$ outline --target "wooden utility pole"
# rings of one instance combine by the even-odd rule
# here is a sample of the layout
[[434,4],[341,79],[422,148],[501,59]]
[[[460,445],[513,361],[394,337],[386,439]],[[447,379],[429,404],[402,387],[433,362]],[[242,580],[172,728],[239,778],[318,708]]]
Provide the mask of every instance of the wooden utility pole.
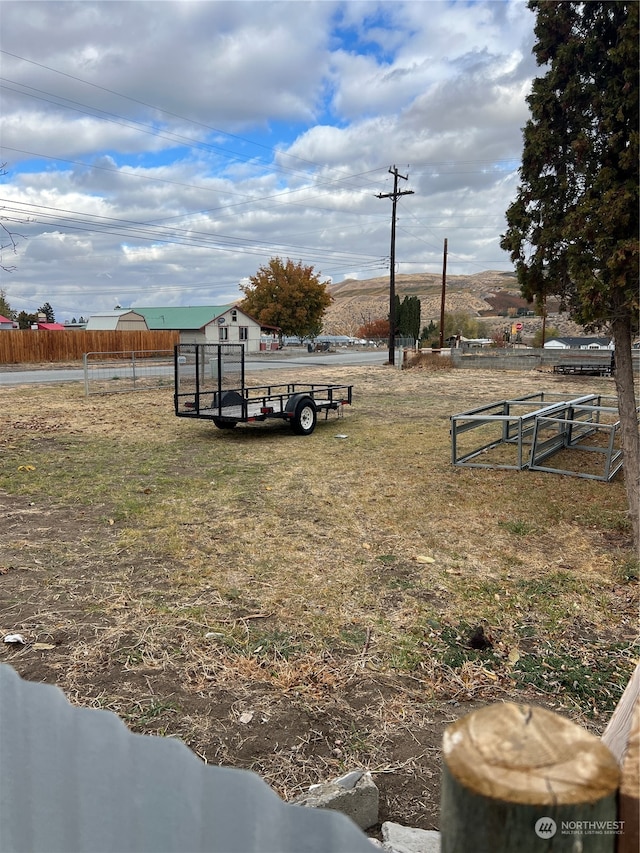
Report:
[[541,344],[541,348],[544,348],[545,344],[546,336],[546,325],[547,313],[546,294],[543,293],[541,298],[542,310],[542,321]]
[[444,344],[444,332],[445,310],[446,277],[447,253],[448,242],[446,237],[444,241],[443,264],[441,302],[440,319],[439,347],[442,351]]
[[389,168],[389,172],[394,175],[394,187],[393,192],[385,194],[378,194],[377,198],[392,198],[392,206],[391,240],[390,257],[390,290],[389,313],[389,365],[395,365],[395,326],[396,322],[395,309],[395,232],[397,199],[404,195],[413,194],[412,190],[398,191],[398,179],[408,180],[408,176],[403,176],[399,174],[395,165]]

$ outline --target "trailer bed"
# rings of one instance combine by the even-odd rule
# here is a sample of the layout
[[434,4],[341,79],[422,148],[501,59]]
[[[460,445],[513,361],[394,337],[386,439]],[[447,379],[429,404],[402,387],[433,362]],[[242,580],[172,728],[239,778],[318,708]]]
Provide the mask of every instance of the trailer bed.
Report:
[[193,344],[175,346],[175,383],[174,406],[176,416],[211,420],[220,429],[230,429],[241,423],[263,421],[270,418],[278,418],[289,422],[295,432],[306,436],[314,430],[319,412],[324,412],[326,420],[330,411],[334,411],[341,418],[344,406],[352,403],[352,385],[297,383],[285,383],[255,386],[246,386],[244,376],[244,346],[230,344]]
[[571,362],[554,365],[553,372],[557,374],[570,375],[593,376],[612,376],[614,368],[611,363],[583,363]]

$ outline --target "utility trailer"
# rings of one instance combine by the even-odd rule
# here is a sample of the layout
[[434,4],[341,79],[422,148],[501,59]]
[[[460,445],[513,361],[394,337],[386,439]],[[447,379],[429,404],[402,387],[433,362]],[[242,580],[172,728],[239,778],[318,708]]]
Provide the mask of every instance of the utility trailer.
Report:
[[352,403],[352,385],[293,383],[245,386],[245,350],[243,344],[178,344],[174,351],[174,407],[176,416],[211,420],[219,429],[232,429],[239,423],[257,422],[277,418],[288,421],[295,434],[308,435],[314,431],[319,412],[324,412],[326,420],[330,411],[335,411],[339,418],[343,415],[343,406]]
[[554,365],[553,369],[553,373],[567,375],[594,376],[611,376],[614,371],[614,367],[611,362],[603,363],[598,363],[594,362],[586,363],[571,362]]

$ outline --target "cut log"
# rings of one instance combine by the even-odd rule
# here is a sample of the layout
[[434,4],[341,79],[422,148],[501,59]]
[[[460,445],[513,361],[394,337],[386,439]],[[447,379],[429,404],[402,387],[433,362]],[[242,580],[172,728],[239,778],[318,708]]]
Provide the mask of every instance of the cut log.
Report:
[[444,733],[441,820],[442,853],[526,853],[544,850],[590,853],[613,853],[616,841],[617,813],[616,794],[620,777],[618,764],[609,749],[594,735],[556,714],[534,706],[501,703],[482,708],[453,723]]

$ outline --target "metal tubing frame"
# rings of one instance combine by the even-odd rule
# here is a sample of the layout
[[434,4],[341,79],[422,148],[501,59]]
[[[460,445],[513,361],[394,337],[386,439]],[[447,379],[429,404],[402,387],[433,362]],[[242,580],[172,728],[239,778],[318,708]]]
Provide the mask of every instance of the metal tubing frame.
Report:
[[[607,482],[612,480],[622,467],[622,450],[615,450],[614,446],[615,438],[620,426],[620,421],[609,424],[594,422],[596,425],[581,433],[582,437],[600,432],[609,432],[609,439],[606,447],[587,446],[578,443],[579,438],[572,438],[574,425],[584,425],[586,421],[547,417],[537,418],[529,470],[576,476],[580,478]],[[605,458],[603,471],[602,475],[579,472],[539,464],[563,449],[571,449],[603,454]],[[537,437],[539,429],[546,423],[554,422],[570,427],[564,435],[567,440],[560,446],[543,448],[541,454],[537,450],[539,445]]]
[[[523,415],[511,414],[511,408],[518,406],[530,406],[544,402],[546,397],[562,397],[562,395],[538,393],[485,405],[451,417],[452,455],[452,464],[459,466],[513,470],[521,470],[529,465],[524,455],[523,446],[526,438],[533,435],[536,417],[543,413],[554,411],[566,405],[566,401],[562,399],[557,402],[540,407]],[[459,457],[457,452],[458,436],[462,433],[477,427],[496,423],[502,423],[501,437],[477,448]],[[517,464],[469,462],[483,453],[502,444],[517,444]],[[596,399],[596,395],[586,395],[576,400],[584,401]],[[503,411],[500,415],[491,411],[499,408]],[[515,426],[512,431],[512,422]]]
[[[511,400],[505,400],[479,407],[451,417],[452,463],[457,466],[514,470],[528,469],[608,481],[622,468],[622,452],[614,449],[615,436],[619,428],[619,421],[611,424],[601,423],[601,414],[617,413],[617,407],[602,405],[605,400],[616,402],[616,398],[593,394],[548,404],[523,415],[511,414],[511,407],[532,405],[534,401],[542,402],[550,396],[564,396],[542,392]],[[538,464],[556,453],[568,448],[598,452],[605,454],[605,471],[603,475],[583,474],[573,471],[556,469]],[[458,457],[458,435],[476,427],[502,423],[501,438],[478,447]],[[517,464],[471,462],[480,454],[504,444],[517,444]],[[610,432],[607,448],[600,448],[579,444],[579,440],[600,431]],[[539,439],[541,424],[556,425],[557,434],[543,441]],[[523,451],[523,444],[531,436],[530,451],[526,460]],[[501,414],[496,413],[495,409],[501,409]]]

